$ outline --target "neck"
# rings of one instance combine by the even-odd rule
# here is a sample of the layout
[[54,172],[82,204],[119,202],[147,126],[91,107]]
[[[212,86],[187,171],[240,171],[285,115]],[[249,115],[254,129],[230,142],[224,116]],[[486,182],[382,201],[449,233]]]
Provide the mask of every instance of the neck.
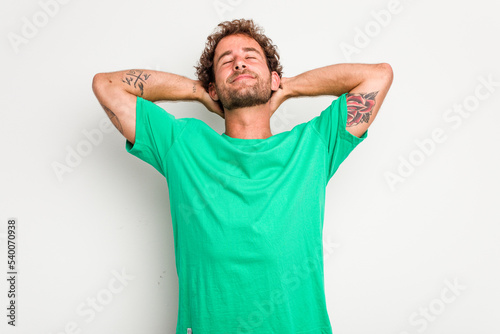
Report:
[[230,137],[244,139],[265,139],[271,137],[272,135],[270,127],[270,112],[269,103],[266,104],[249,107],[230,110],[225,109],[225,123],[226,129],[225,134]]

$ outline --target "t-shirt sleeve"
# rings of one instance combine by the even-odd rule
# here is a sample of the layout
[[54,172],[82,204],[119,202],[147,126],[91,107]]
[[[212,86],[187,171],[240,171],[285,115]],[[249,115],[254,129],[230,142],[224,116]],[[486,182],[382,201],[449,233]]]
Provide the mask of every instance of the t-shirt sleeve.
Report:
[[310,121],[313,127],[318,133],[326,147],[327,153],[327,182],[332,177],[340,165],[347,157],[353,149],[367,137],[368,130],[359,138],[353,135],[346,130],[347,116],[346,94],[345,93],[331,103],[331,105],[321,112],[321,114]]
[[151,165],[163,175],[166,176],[166,158],[169,151],[187,124],[187,118],[178,119],[153,102],[146,100],[138,96],[136,100],[136,107],[135,142],[133,145],[130,141],[126,140],[126,151]]

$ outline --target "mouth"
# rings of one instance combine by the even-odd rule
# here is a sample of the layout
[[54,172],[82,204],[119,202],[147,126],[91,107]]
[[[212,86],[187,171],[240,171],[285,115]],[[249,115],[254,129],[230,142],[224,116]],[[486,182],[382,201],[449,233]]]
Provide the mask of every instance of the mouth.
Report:
[[247,79],[252,79],[256,78],[252,75],[248,74],[241,74],[239,75],[231,81],[231,83],[242,80]]

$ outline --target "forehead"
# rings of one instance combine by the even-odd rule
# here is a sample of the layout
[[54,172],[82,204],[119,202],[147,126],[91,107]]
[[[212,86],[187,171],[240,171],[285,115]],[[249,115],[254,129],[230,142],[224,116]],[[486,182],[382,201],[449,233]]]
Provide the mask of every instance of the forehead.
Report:
[[262,55],[264,54],[263,50],[257,41],[250,37],[246,35],[242,34],[236,34],[230,35],[225,37],[220,40],[215,50],[214,59],[217,60],[218,55],[230,50],[240,50],[245,47],[251,47],[257,49]]

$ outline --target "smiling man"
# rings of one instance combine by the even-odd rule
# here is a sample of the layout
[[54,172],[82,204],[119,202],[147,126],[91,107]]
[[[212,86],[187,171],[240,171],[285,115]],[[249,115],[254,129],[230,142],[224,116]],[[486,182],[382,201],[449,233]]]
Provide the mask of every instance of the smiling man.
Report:
[[[330,334],[332,330],[327,311],[324,286],[322,237],[326,186],[340,165],[357,145],[363,141],[392,83],[392,68],[387,64],[337,64],[312,70],[290,78],[283,77],[278,53],[272,42],[253,21],[241,19],[221,23],[213,34],[208,37],[205,49],[196,68],[198,80],[170,73],[150,70],[131,70],[96,74],[93,81],[94,94],[113,123],[126,139],[126,150],[150,164],[166,178],[169,192],[174,238],[177,274],[179,278],[179,307],[176,333],[211,334],[233,333]],[[296,125],[292,130],[272,135],[270,119],[279,106],[290,97],[329,95],[338,97],[317,116],[307,122]],[[153,102],[177,100],[200,102],[209,110],[225,119],[225,133],[219,135],[204,122],[194,118],[176,118]]]
[[[277,89],[279,85],[280,79],[279,75],[275,72],[270,73],[262,50],[256,41],[245,35],[239,34],[228,36],[220,41],[215,56],[218,74],[215,83],[209,86],[209,91],[211,98],[215,100],[220,99],[225,110],[232,110],[263,105],[269,101],[273,90]],[[260,110],[259,106],[256,110]]]

